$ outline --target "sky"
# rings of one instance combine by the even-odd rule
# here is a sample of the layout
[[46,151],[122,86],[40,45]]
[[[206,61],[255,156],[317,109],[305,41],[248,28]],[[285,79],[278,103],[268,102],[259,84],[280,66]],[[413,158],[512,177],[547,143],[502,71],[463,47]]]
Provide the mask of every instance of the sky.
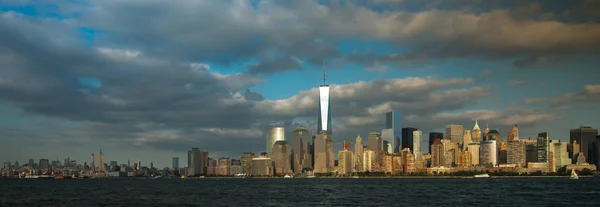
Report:
[[[327,69],[327,82],[331,87],[334,151],[341,149],[342,140],[353,141],[360,134],[363,138],[384,128],[384,113],[397,110],[403,114],[403,126],[419,128],[426,135],[433,131],[444,132],[446,124],[461,124],[471,130],[476,119],[482,128],[486,125],[504,135],[516,123],[520,129],[520,137],[536,137],[537,133],[549,131],[551,139],[569,140],[569,129],[581,126],[600,127],[600,68],[600,0],[547,1],[507,0],[306,0],[298,1],[276,0],[44,0],[0,0],[0,160],[24,163],[28,159],[72,159],[89,162],[91,154],[103,150],[107,161],[114,160],[123,163],[140,160],[143,165],[170,166],[172,157],[179,157],[183,164],[190,146],[208,150],[211,157],[238,157],[245,151],[257,153],[265,151],[265,130],[271,127],[285,127],[289,144],[293,128],[303,126],[315,132],[318,112],[318,86],[323,82],[323,67]],[[422,151],[427,151],[427,138],[423,138]]]

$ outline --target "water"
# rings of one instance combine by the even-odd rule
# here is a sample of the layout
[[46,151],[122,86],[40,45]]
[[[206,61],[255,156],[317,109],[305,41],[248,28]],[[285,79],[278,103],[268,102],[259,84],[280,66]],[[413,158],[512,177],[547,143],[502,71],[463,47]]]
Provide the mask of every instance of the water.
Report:
[[510,178],[488,179],[445,179],[439,178],[421,179],[415,178],[379,179],[226,179],[208,178],[204,179],[122,180],[0,180],[0,206],[600,206],[600,178],[582,178],[578,180],[570,180],[566,178]]

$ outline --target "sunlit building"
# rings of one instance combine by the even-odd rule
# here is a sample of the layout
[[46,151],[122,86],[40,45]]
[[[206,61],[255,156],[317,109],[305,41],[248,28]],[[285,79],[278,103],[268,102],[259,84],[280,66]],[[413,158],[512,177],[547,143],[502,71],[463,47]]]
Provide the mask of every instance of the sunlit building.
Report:
[[480,143],[482,140],[482,133],[480,128],[478,124],[478,122],[476,119],[475,124],[471,133],[471,141],[475,143]]
[[422,131],[417,130],[413,132],[413,144],[412,149],[416,159],[418,160],[421,159],[422,155],[421,149],[422,135]]
[[305,155],[309,150],[304,147],[306,147],[305,143],[310,141],[310,135],[308,130],[304,128],[300,127],[300,128],[295,129],[292,136],[292,149],[293,158],[292,156],[293,163],[292,167],[294,173],[301,173],[303,168],[304,161]]
[[455,142],[459,145],[462,146],[464,141],[464,137],[463,126],[461,125],[456,125],[452,124],[446,126],[446,139]]
[[255,176],[272,176],[273,174],[273,164],[270,158],[263,155],[261,155],[261,156],[253,158],[252,159],[252,175]]
[[508,141],[507,156],[507,164],[514,164],[518,167],[525,167],[526,165],[526,143],[518,140],[514,140],[512,141]]
[[538,162],[548,162],[549,142],[549,136],[548,132],[542,132],[544,133],[539,133],[537,139],[537,156]]
[[429,151],[428,151],[431,155],[432,151],[431,146],[434,142],[436,139],[440,139],[440,140],[444,139],[444,137],[443,133],[439,132],[430,132],[429,135]]
[[385,152],[390,153],[399,153],[402,141],[402,117],[401,113],[396,111],[397,112],[387,112],[385,116],[386,116],[385,127],[382,131],[381,136],[383,141],[387,141],[391,147]]
[[468,146],[472,141],[472,137],[471,130],[464,130],[464,134],[463,137],[464,141],[463,146],[463,151],[466,151],[468,147]]
[[252,174],[252,165],[253,159],[255,156],[255,154],[251,152],[243,152],[240,159],[242,170],[242,174]]
[[230,163],[231,165],[229,157],[223,157],[218,160],[218,166],[216,170],[216,175],[225,176],[227,176],[231,174]]
[[471,161],[472,165],[479,165],[480,157],[480,143],[473,142],[469,144],[467,150],[470,154],[471,152]]
[[314,173],[328,173],[333,171],[334,165],[334,158],[332,141],[331,136],[327,131],[321,131],[318,135],[317,133],[314,143],[314,148],[315,146],[314,153],[315,151],[314,157]]
[[363,171],[367,171],[372,172],[373,168],[373,164],[375,163],[376,156],[375,158],[375,152],[371,150],[364,150],[363,153],[363,163],[362,161],[363,167]]
[[431,167],[439,167],[444,166],[445,162],[444,158],[445,156],[444,146],[440,139],[436,139],[432,145],[431,146]]
[[382,141],[381,136],[380,134],[376,132],[371,132],[373,133],[370,133],[367,139],[367,146],[368,150],[373,151],[375,154],[375,162],[379,164],[380,163],[381,163],[383,153],[382,152]]
[[354,160],[352,151],[344,149],[344,150],[338,152],[338,173],[342,175],[351,175],[354,170]]
[[285,129],[282,127],[276,127],[268,130],[266,134],[266,148],[267,156],[269,156],[271,155],[271,151],[273,147],[273,144],[278,141],[285,141]]
[[480,165],[497,166],[497,151],[496,140],[488,140],[486,141],[482,141],[480,145]]
[[358,171],[362,171],[363,153],[363,149],[364,147],[362,143],[362,139],[359,134],[355,140],[355,152],[354,150],[355,162],[356,170]]

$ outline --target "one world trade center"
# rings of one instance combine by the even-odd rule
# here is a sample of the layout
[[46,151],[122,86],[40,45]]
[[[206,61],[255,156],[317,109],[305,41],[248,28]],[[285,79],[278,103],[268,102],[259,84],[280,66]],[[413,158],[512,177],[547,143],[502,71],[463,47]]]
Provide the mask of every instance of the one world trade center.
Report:
[[332,134],[331,116],[330,95],[329,85],[326,84],[326,70],[324,67],[323,78],[323,83],[319,88],[319,94],[320,92],[319,101],[319,113],[318,120],[317,133],[319,133],[324,130],[325,130],[329,133],[327,134]]

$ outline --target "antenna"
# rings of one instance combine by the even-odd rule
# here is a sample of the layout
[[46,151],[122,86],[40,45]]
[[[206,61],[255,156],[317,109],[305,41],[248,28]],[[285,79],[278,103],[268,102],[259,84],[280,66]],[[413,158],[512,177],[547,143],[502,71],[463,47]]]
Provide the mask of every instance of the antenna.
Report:
[[323,85],[326,85],[326,67],[327,65],[325,61],[324,60],[323,70],[324,68],[323,73],[323,81],[324,81]]

